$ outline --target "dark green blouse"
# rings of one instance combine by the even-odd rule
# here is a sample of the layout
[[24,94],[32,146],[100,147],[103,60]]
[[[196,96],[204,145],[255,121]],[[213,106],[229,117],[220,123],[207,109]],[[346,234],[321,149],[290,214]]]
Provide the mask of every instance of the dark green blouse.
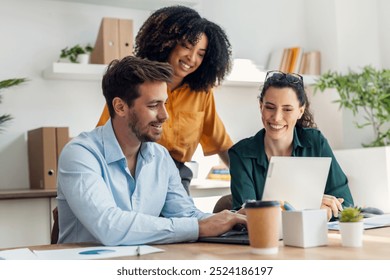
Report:
[[[265,130],[261,129],[255,136],[241,140],[232,147],[229,151],[231,180],[231,190],[233,198],[233,209],[238,210],[245,201],[249,199],[254,199],[261,200],[263,195],[265,180],[269,164],[264,148],[264,140]],[[325,189],[325,193],[340,198],[344,198],[343,206],[353,206],[354,203],[348,185],[348,180],[338,163],[326,139],[319,130],[311,128],[300,128],[296,127],[294,131],[292,156],[299,157],[331,157],[332,161]]]

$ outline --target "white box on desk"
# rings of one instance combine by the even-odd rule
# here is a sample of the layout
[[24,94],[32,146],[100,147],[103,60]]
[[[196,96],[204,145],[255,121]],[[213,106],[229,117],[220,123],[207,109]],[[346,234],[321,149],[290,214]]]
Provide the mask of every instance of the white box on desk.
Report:
[[282,214],[283,241],[285,246],[292,246],[305,248],[312,247],[323,246],[328,244],[327,213],[325,209],[312,209],[314,210],[290,211],[283,211]]

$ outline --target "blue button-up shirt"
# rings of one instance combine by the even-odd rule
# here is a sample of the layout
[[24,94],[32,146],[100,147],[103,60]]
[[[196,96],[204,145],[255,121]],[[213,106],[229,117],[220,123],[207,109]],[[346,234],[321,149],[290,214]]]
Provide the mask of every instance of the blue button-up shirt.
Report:
[[196,208],[192,200],[186,193],[182,185],[178,170],[168,152],[165,148],[158,144],[150,142],[142,143],[137,159],[134,179],[128,168],[126,159],[115,136],[110,120],[105,126],[99,127],[90,132],[82,133],[65,146],[59,158],[58,175],[58,196],[59,226],[60,230],[59,243],[82,242],[97,242],[107,245],[128,245],[154,243],[170,243],[196,240],[198,236],[198,220],[209,216]]

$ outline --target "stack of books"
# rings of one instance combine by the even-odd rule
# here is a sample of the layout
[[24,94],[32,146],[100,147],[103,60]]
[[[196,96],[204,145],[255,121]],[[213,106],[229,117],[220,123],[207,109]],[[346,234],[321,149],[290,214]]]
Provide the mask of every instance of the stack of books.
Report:
[[320,75],[321,61],[321,56],[319,51],[314,51],[304,52],[303,48],[299,47],[289,47],[291,48],[278,49],[272,52],[270,56],[269,62],[267,68],[270,70],[279,70],[286,73],[296,73],[310,75]]
[[210,171],[207,176],[207,179],[220,180],[225,180],[230,181],[231,177],[230,176],[230,172],[228,168],[219,166],[217,167],[212,167]]

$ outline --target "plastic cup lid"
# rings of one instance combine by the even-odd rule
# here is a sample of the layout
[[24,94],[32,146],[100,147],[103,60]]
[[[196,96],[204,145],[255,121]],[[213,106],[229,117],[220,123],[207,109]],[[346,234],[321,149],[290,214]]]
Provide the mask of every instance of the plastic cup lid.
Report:
[[244,203],[243,208],[251,208],[268,207],[278,207],[280,206],[280,202],[278,201],[271,201],[253,200],[248,200]]

